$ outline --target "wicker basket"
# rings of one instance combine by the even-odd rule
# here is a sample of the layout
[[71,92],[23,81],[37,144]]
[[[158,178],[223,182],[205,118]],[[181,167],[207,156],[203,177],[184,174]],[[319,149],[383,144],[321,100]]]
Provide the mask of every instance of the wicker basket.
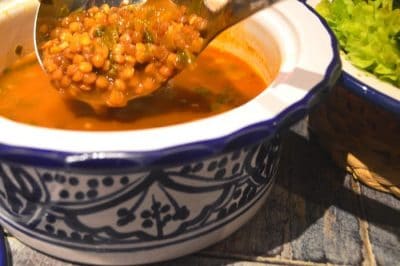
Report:
[[375,189],[400,197],[400,118],[396,118],[393,114],[387,112],[357,96],[341,86],[336,86],[328,97],[327,102],[317,107],[310,115],[310,129],[317,137],[322,146],[330,153],[333,159],[338,165],[351,173],[354,178]]

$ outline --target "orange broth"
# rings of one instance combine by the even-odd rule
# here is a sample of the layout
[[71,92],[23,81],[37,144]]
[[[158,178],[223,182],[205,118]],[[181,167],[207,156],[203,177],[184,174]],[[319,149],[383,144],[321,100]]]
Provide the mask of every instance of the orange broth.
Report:
[[267,85],[265,80],[250,66],[239,58],[232,54],[209,46],[200,56],[193,67],[185,70],[180,74],[166,87],[149,96],[131,101],[126,107],[110,109],[104,114],[97,114],[86,104],[66,98],[51,85],[47,77],[32,55],[22,59],[19,63],[6,71],[0,78],[0,115],[19,122],[51,128],[78,130],[121,130],[151,128],[186,122],[207,117],[230,110],[247,102],[260,93]]

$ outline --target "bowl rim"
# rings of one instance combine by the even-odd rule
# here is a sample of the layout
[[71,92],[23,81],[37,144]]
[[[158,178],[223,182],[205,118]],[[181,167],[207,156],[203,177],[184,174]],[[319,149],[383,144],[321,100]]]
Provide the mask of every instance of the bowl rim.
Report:
[[396,116],[400,116],[400,102],[392,97],[382,92],[377,90],[373,87],[364,82],[350,74],[348,71],[344,70],[339,80],[343,87],[349,90],[359,96],[364,98],[370,102],[396,115]]
[[[302,1],[283,0],[269,10],[275,9],[276,13],[293,26],[296,19],[296,27],[300,27],[302,22],[307,27],[315,27],[327,38],[322,38],[326,43],[328,50],[322,69],[317,69],[323,73],[310,81],[303,79],[304,71],[298,71],[302,65],[295,65],[296,71],[293,77],[299,82],[304,81],[308,87],[302,88],[296,88],[300,92],[296,101],[292,96],[284,95],[290,99],[273,98],[287,103],[284,108],[266,116],[263,120],[246,124],[237,129],[215,137],[154,149],[140,150],[121,149],[109,150],[66,150],[35,146],[23,146],[13,143],[0,143],[0,159],[8,161],[53,168],[76,168],[83,171],[89,169],[98,169],[102,171],[116,167],[122,171],[133,168],[137,169],[150,165],[168,165],[186,162],[210,156],[233,149],[250,145],[273,138],[281,128],[289,126],[306,115],[308,111],[327,90],[334,85],[339,77],[341,68],[338,46],[333,34],[323,19],[311,8]],[[281,97],[277,91],[284,89],[280,84],[284,81],[291,81],[286,72],[281,75],[266,91],[269,96],[274,92]],[[286,10],[291,10],[305,13],[307,20],[300,20],[283,15]],[[258,104],[246,104],[235,109],[247,110],[248,106],[263,111],[267,111],[259,106],[266,97],[256,97]],[[315,52],[315,47],[319,47],[321,43],[304,45],[307,40],[300,40],[305,48],[310,52]],[[103,133],[81,132],[70,133],[73,134],[88,135],[92,137]],[[22,130],[36,127],[15,123],[15,127]],[[310,29],[305,36],[299,36],[306,39],[317,34]],[[56,138],[61,137],[64,131],[48,129],[44,130],[61,133],[52,137]],[[264,10],[256,15],[262,21]],[[298,64],[303,64],[311,58],[300,58],[304,60]],[[110,135],[120,135],[121,133],[106,132]],[[186,124],[202,124],[196,121]],[[182,126],[183,125],[171,126],[167,128]],[[225,118],[228,112],[222,114]],[[147,130],[138,130],[139,133]],[[202,119],[203,123],[208,119]],[[322,66],[312,66],[317,68]]]

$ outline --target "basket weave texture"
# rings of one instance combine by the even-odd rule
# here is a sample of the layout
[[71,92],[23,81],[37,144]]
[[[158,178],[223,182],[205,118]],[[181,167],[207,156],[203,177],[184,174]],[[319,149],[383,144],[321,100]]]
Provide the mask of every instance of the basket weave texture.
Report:
[[392,194],[400,199],[400,118],[368,102],[339,85],[334,87],[326,102],[320,105],[310,114],[309,121],[311,130],[317,137],[320,143],[329,153],[338,166],[350,172],[354,178],[375,189]]

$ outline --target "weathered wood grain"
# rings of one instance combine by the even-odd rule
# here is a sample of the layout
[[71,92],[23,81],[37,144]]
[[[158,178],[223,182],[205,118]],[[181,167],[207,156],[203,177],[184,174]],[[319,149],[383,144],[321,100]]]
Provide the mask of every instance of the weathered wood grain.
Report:
[[368,231],[375,260],[378,265],[400,265],[400,201],[391,195],[378,192],[367,187],[363,186],[361,190],[363,197],[361,198],[366,217],[368,224]]
[[56,259],[50,257],[36,251],[28,247],[23,244],[18,240],[13,237],[8,237],[8,241],[12,255],[12,265],[16,265],[21,266],[25,265],[28,266],[40,266],[71,266],[75,264],[69,263]]
[[[29,248],[13,237],[9,237],[8,240],[11,247],[12,255],[13,253],[12,265],[31,266],[77,266],[79,265],[66,262],[53,258]],[[275,263],[246,261],[245,259],[231,258],[223,258],[204,256],[198,254],[174,260],[148,265],[151,266],[218,266],[224,265],[237,266],[261,266],[278,265]],[[315,265],[308,263],[300,263],[299,265]],[[282,265],[283,263],[277,263]]]
[[237,259],[230,259],[209,257],[205,256],[194,255],[187,257],[157,264],[149,265],[152,266],[206,266],[204,265],[211,266],[220,266],[224,265],[228,266],[269,266],[275,264],[271,264],[262,262],[255,262]]
[[351,265],[359,265],[362,260],[361,238],[359,234],[358,218],[360,214],[357,197],[351,190],[346,174],[335,167],[331,161],[315,143],[300,138],[296,135],[292,135],[287,138],[286,148],[285,160],[283,178],[288,178],[290,186],[288,190],[290,194],[290,200],[288,208],[290,212],[290,237],[293,257],[291,259],[318,262]]

